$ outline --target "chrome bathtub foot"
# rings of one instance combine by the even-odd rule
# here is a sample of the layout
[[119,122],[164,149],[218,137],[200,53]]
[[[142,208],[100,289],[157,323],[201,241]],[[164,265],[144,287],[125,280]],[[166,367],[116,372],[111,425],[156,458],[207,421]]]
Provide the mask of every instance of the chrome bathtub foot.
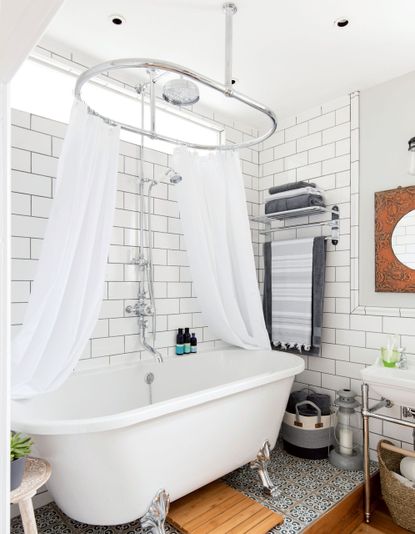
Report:
[[160,489],[157,493],[150,505],[148,510],[145,515],[141,519],[141,527],[146,530],[146,532],[153,534],[165,534],[165,530],[164,526],[168,514],[170,502],[169,494],[163,489]]
[[268,440],[266,440],[261,448],[258,453],[256,460],[252,461],[250,464],[251,469],[257,470],[263,486],[264,492],[268,495],[272,497],[277,497],[281,493],[276,487],[271,480],[267,469],[267,465],[270,459],[270,444]]

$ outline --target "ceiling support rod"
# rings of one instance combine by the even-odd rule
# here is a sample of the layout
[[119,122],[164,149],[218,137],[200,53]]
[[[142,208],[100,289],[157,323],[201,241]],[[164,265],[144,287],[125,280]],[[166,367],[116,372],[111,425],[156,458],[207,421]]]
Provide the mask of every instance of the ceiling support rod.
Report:
[[225,13],[225,82],[226,90],[225,94],[229,95],[232,91],[232,87],[233,83],[232,78],[232,57],[233,35],[233,17],[237,10],[237,6],[233,3],[223,3],[223,9]]

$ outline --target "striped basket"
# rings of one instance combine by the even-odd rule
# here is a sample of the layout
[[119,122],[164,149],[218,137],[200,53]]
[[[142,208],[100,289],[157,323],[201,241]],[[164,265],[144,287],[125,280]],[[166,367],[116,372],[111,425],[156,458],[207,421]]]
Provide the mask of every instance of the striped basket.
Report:
[[[295,404],[296,413],[294,415],[286,410],[281,427],[281,434],[284,448],[288,453],[301,458],[308,459],[323,459],[328,457],[329,449],[333,445],[335,416],[332,414],[323,416],[319,407],[313,401],[305,400]],[[314,408],[317,416],[304,416],[299,413],[299,407],[308,405]]]

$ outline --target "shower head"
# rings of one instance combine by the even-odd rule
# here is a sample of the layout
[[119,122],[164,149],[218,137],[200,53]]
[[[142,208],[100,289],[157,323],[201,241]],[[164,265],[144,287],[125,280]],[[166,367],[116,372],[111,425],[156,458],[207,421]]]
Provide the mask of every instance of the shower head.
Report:
[[182,78],[178,78],[169,81],[164,85],[162,93],[165,101],[174,105],[181,106],[188,106],[197,103],[200,97],[199,94],[199,90],[196,84],[189,80]]
[[166,173],[166,177],[168,177],[171,184],[177,184],[181,182],[183,178],[182,177],[182,176],[177,173],[172,169],[169,169]]

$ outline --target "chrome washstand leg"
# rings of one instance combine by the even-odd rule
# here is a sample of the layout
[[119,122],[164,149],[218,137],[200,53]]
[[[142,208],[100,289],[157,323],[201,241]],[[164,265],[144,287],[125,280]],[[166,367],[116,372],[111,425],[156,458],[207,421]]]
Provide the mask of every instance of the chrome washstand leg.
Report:
[[160,489],[157,493],[151,503],[147,512],[141,519],[141,527],[150,534],[165,534],[165,530],[164,526],[168,514],[170,502],[169,494],[163,489]]
[[371,517],[370,501],[371,497],[370,492],[371,491],[370,484],[370,469],[369,446],[369,429],[368,400],[369,396],[368,389],[368,384],[364,383],[362,385],[362,406],[363,428],[363,452],[364,474],[365,493],[364,494],[364,518],[366,523],[370,523]]
[[261,448],[258,453],[256,460],[252,461],[250,464],[251,469],[257,470],[263,486],[264,492],[268,495],[273,497],[277,497],[281,493],[275,486],[271,480],[267,469],[267,465],[270,459],[270,450],[271,452],[270,444],[268,440],[266,440]]

